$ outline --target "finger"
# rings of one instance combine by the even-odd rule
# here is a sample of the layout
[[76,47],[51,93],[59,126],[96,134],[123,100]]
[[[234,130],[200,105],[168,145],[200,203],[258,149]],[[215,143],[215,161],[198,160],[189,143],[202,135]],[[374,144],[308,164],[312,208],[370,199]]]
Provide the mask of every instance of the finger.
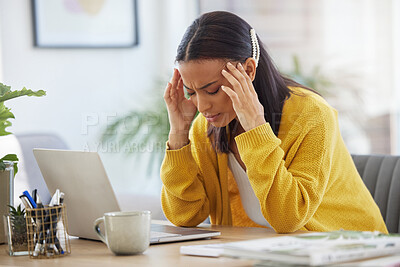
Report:
[[173,76],[171,80],[172,87],[174,90],[177,86],[178,82],[180,78],[180,74],[178,70],[175,67],[174,69]]
[[164,95],[164,99],[167,104],[171,102],[171,87],[172,87],[170,82],[168,82],[166,87],[165,90]]
[[228,81],[232,86],[235,92],[241,97],[245,96],[244,95],[244,92],[242,87],[240,83],[232,74],[227,71],[223,69],[221,73]]
[[233,104],[234,108],[236,107],[239,108],[240,103],[238,95],[235,91],[230,88],[226,86],[221,86],[221,88],[230,98]]
[[241,85],[241,86],[245,93],[246,92],[248,91],[248,86],[246,78],[247,74],[248,73],[244,73],[244,74],[236,67],[232,64],[233,63],[228,62],[227,67],[230,72]]
[[177,97],[176,91],[173,86],[174,85],[170,83],[171,85],[169,89],[169,95],[171,102],[174,101],[176,101]]
[[246,72],[242,64],[239,62],[237,65],[237,67],[238,69],[245,78],[247,86],[247,87],[251,92],[256,93],[251,79],[247,73]]
[[181,101],[185,99],[186,99],[184,94],[183,85],[183,81],[179,71],[176,69],[175,69],[177,77],[177,82],[175,86],[175,87],[171,88],[176,92],[178,100]]
[[185,98],[186,99],[184,94],[183,85],[183,81],[181,77],[178,82],[177,87],[176,89],[178,94],[178,98],[181,99]]

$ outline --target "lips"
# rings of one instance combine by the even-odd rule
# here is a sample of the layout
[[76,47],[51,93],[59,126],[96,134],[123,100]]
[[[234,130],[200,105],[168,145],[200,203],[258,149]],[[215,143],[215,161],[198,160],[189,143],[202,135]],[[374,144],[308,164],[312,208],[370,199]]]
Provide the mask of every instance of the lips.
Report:
[[217,120],[219,118],[220,114],[219,112],[218,114],[212,115],[204,115],[208,122],[213,122]]

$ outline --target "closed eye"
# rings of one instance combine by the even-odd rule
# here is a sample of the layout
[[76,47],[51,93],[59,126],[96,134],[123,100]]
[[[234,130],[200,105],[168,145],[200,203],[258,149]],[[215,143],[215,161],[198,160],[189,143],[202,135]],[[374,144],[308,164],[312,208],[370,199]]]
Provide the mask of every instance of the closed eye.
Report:
[[192,95],[193,96],[195,93],[196,92],[190,93],[186,91],[185,94],[186,99],[190,99]]
[[[220,89],[220,86],[218,89],[212,92],[210,92],[206,91],[206,93],[210,95],[214,95],[218,93]],[[188,100],[191,96],[195,95],[195,92],[189,93],[191,92],[186,91],[185,94],[186,94],[186,98],[188,98]]]
[[214,95],[217,94],[220,89],[220,86],[216,91],[212,92],[206,92],[210,95]]

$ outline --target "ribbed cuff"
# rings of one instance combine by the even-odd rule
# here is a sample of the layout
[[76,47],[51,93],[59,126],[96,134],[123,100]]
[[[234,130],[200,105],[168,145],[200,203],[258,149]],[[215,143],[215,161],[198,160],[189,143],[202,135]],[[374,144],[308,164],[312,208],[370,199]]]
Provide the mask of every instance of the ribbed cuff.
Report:
[[265,124],[259,126],[249,131],[243,133],[235,137],[235,140],[237,144],[238,148],[247,149],[251,149],[255,147],[259,147],[260,145],[264,145],[267,143],[273,142],[280,143],[280,141],[276,136],[272,130],[269,123],[265,123]]
[[189,144],[179,149],[173,150],[171,150],[170,151],[168,141],[166,144],[166,155],[165,160],[169,161],[170,163],[175,165],[184,164],[191,160],[192,160],[191,147],[191,143],[189,140]]

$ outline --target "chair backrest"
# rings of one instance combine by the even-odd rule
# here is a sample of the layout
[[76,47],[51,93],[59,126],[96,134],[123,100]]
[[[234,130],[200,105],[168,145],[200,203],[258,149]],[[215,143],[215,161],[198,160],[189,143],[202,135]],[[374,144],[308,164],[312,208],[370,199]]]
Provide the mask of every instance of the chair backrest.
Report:
[[65,149],[68,149],[68,145],[58,135],[50,133],[33,133],[31,134],[21,134],[16,136],[22,151],[21,152],[23,153],[17,156],[21,159],[19,165],[21,168],[14,181],[14,200],[17,204],[19,201],[18,196],[25,190],[31,191],[31,190],[37,188],[43,203],[50,203],[51,195],[43,178],[33,154],[33,148]]
[[373,197],[375,201],[380,209],[388,230],[391,233],[400,233],[400,226],[399,222],[400,218],[400,156],[382,155],[352,155],[353,160],[360,175]]

